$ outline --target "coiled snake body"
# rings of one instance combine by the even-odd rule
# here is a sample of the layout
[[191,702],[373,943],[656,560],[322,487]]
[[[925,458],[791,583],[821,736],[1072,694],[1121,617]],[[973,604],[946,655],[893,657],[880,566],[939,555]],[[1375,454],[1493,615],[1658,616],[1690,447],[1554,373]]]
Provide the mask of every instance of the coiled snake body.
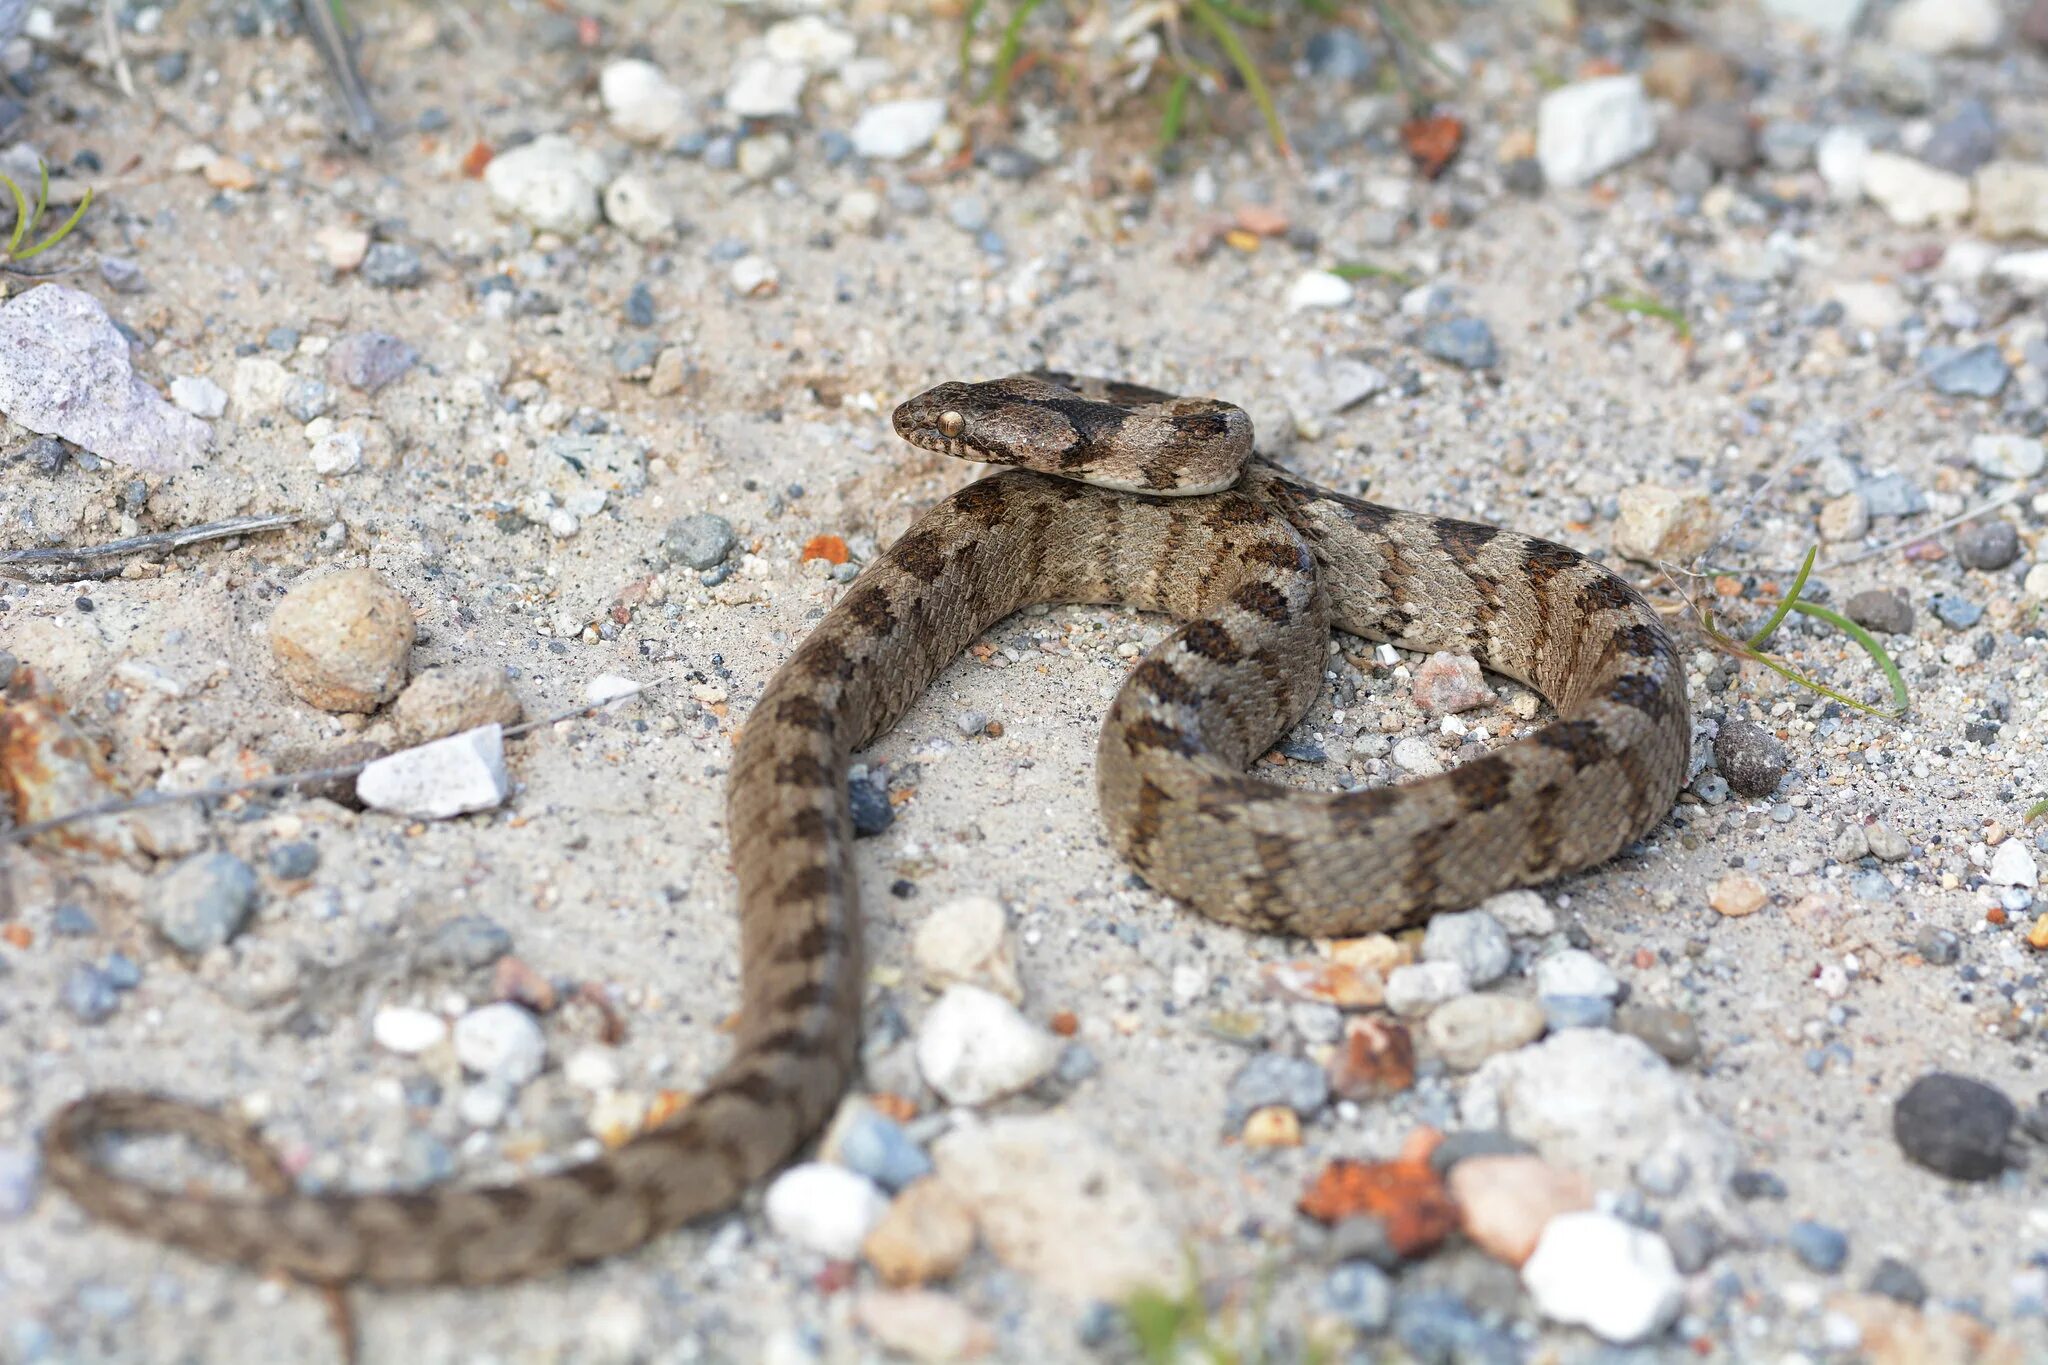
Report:
[[[1250,422],[1237,407],[1112,382],[1041,372],[990,382],[945,384],[898,407],[894,427],[915,445],[983,461],[1028,466],[979,480],[937,505],[862,574],[770,682],[745,725],[731,775],[730,820],[742,912],[743,1004],[733,1058],[674,1121],[590,1162],[503,1186],[386,1194],[301,1194],[253,1134],[218,1113],[132,1091],[90,1095],[54,1116],[45,1141],[49,1176],[89,1213],[196,1252],[322,1284],[496,1283],[624,1252],[688,1220],[727,1209],[817,1133],[854,1075],[863,981],[846,767],[976,635],[1033,602],[1116,602],[1171,613],[1185,623],[1132,670],[1111,708],[1097,748],[1100,807],[1114,843],[1150,883],[1217,919],[1263,931],[1319,936],[1386,930],[1604,860],[1659,823],[1684,774],[1690,733],[1682,666],[1661,622],[1626,583],[1569,548],[1503,530],[1378,507],[1318,488],[1252,455]],[[1547,728],[1435,776],[1390,787],[1320,794],[1265,783],[1243,771],[1307,708],[1319,686],[1330,626],[1415,649],[1460,651],[1544,694],[1559,714]],[[249,1166],[259,1190],[246,1195],[171,1191],[112,1174],[94,1141],[115,1132],[181,1132],[221,1147]]]

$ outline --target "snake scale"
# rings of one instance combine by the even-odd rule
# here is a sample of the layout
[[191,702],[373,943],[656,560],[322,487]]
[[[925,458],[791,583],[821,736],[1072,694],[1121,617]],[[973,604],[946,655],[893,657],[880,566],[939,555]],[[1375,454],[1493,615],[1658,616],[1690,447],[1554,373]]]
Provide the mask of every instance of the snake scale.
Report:
[[[1099,804],[1115,845],[1148,882],[1218,920],[1260,931],[1319,937],[1388,930],[1604,860],[1658,824],[1676,797],[1691,735],[1681,661],[1658,617],[1626,582],[1569,548],[1493,527],[1388,509],[1319,488],[1254,455],[1250,420],[1235,406],[1109,381],[1039,371],[990,382],[944,384],[898,407],[894,427],[915,446],[1015,468],[976,481],[939,503],[861,574],[767,685],[740,736],[730,780],[729,821],[740,891],[743,1001],[732,1059],[674,1120],[584,1164],[490,1188],[437,1187],[414,1193],[297,1192],[251,1130],[213,1111],[138,1091],[90,1094],[53,1117],[45,1139],[48,1175],[90,1214],[188,1250],[326,1286],[501,1282],[625,1252],[684,1222],[727,1209],[819,1132],[855,1072],[864,976],[846,768],[975,637],[1021,607],[1038,602],[1120,603],[1170,613],[1183,624],[1131,670],[1100,733]],[[1552,724],[1437,775],[1387,787],[1321,794],[1270,784],[1245,773],[1317,695],[1331,627],[1412,649],[1462,652],[1542,693],[1558,711]],[[251,1170],[250,1193],[167,1189],[113,1173],[97,1142],[115,1132],[180,1133],[221,1148]]]

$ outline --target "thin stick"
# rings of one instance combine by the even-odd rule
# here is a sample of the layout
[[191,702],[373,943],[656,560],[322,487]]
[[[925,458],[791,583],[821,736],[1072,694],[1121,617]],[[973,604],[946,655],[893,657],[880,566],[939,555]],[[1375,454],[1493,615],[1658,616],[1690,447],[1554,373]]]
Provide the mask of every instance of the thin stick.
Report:
[[[88,547],[56,547],[0,552],[0,575],[44,582],[65,582],[64,569],[92,565],[106,560],[177,549],[214,540],[281,529],[297,524],[301,519],[298,513],[237,517],[173,531],[155,533]],[[43,571],[40,579],[20,571]]]
[[1822,569],[1833,569],[1856,563],[1910,544],[1939,532],[1967,522],[2017,501],[2028,489],[2022,484],[1997,498],[1936,524],[1921,528],[1908,535],[1887,543],[1861,551],[1843,558],[1830,560]]
[[109,61],[122,94],[132,102],[139,98],[121,41],[114,0],[103,0],[99,8],[103,40],[107,47]]
[[[336,781],[359,775],[375,758],[349,764],[280,774],[238,782],[172,792],[160,791],[99,803],[0,833],[0,846],[22,842],[73,823],[171,804],[209,801],[252,792],[285,789],[307,783]],[[504,728],[503,737],[512,738],[577,717],[589,717],[619,702],[666,686],[669,680],[658,680],[628,693]]]

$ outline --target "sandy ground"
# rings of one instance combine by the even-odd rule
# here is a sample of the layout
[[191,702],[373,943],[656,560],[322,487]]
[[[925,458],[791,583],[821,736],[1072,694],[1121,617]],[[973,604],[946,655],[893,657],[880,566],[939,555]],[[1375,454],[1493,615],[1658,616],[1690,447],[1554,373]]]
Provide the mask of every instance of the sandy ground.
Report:
[[[1620,174],[1611,195],[1502,193],[1490,122],[1444,182],[1418,183],[1385,134],[1332,152],[1304,177],[1278,167],[1240,105],[1154,190],[1138,167],[1148,116],[1056,126],[1064,161],[1021,184],[931,161],[827,167],[816,138],[884,94],[942,94],[956,25],[861,7],[850,23],[888,73],[865,95],[818,76],[791,168],[768,184],[614,137],[593,95],[603,60],[641,50],[692,94],[692,127],[731,127],[706,105],[766,17],[693,4],[607,15],[599,47],[563,40],[560,17],[518,4],[488,15],[384,7],[366,15],[377,103],[400,132],[362,159],[330,140],[316,61],[302,40],[233,37],[228,9],[179,8],[132,42],[148,100],[129,104],[91,70],[56,61],[37,80],[24,135],[56,163],[97,152],[102,197],[63,260],[139,337],[143,375],[230,377],[249,353],[320,376],[322,341],[377,327],[419,348],[419,367],[374,397],[338,386],[334,420],[363,439],[363,468],[323,477],[294,418],[227,412],[205,467],[150,480],[143,509],[123,502],[129,471],[0,463],[0,547],[87,543],[246,512],[299,511],[296,531],[192,551],[111,582],[7,587],[0,641],[71,707],[131,788],[192,786],[319,760],[361,728],[296,701],[270,665],[267,619],[301,574],[368,564],[412,602],[422,635],[414,663],[502,662],[532,716],[574,706],[604,673],[663,686],[614,712],[513,741],[514,798],[497,813],[422,825],[301,796],[229,800],[171,837],[264,862],[273,844],[309,838],[321,852],[310,879],[264,878],[256,919],[228,949],[187,960],[147,928],[151,864],[5,848],[15,938],[0,948],[0,1148],[25,1154],[50,1112],[88,1088],[133,1083],[241,1106],[327,1183],[494,1177],[582,1140],[590,1103],[553,1068],[520,1096],[512,1128],[474,1136],[456,1115],[453,1058],[402,1059],[371,1046],[366,1021],[392,1000],[451,1012],[489,993],[481,976],[371,970],[322,995],[320,1025],[288,1029],[275,998],[312,990],[335,962],[389,963],[452,916],[486,913],[544,977],[602,985],[628,1026],[615,1058],[631,1088],[688,1090],[716,1067],[735,990],[735,910],[722,802],[731,735],[769,675],[840,588],[799,554],[820,533],[868,554],[973,471],[899,446],[886,411],[932,381],[1052,363],[1243,400],[1294,468],[1395,505],[1501,523],[1605,552],[1614,494],[1640,481],[1711,488],[1732,533],[1718,561],[1773,586],[1810,543],[1821,493],[1801,428],[1846,422],[1867,470],[1903,473],[1936,507],[1871,533],[1881,544],[1991,495],[1962,457],[1969,434],[2012,426],[1995,404],[1930,395],[1902,355],[1799,322],[1839,280],[1900,282],[1902,255],[1944,234],[1897,229],[1871,208],[1674,213],[1656,156]],[[1895,646],[1916,701],[1901,724],[1831,710],[1754,666],[1729,677],[1695,637],[1693,704],[1706,719],[1760,719],[1787,743],[1792,773],[1774,801],[1694,800],[1628,858],[1545,890],[1636,996],[1692,1012],[1705,1052],[1687,1071],[1709,1110],[1791,1194],[1747,1206],[1759,1237],[1694,1282],[1693,1319],[1719,1359],[1774,1358],[1816,1340],[1817,1303],[1891,1254],[2047,1352],[2015,1310],[2014,1277],[2048,1241],[2038,1173],[1961,1187],[1908,1165],[1890,1136],[1890,1102],[1924,1070],[1958,1069],[2031,1101],[2040,989],[2023,928],[1992,929],[1971,849],[2043,793],[2037,614],[2014,569],[1990,575],[1890,552],[1823,575],[1835,601],[1873,585],[1905,591],[1919,620]],[[892,829],[861,847],[878,1000],[914,1022],[926,1002],[907,972],[909,930],[948,897],[991,893],[1010,907],[1030,1015],[1073,1011],[1102,1069],[1057,1106],[1129,1156],[1224,1296],[1275,1270],[1283,1323],[1317,1311],[1318,1250],[1291,1204],[1330,1156],[1390,1154],[1416,1122],[1455,1123],[1455,1089],[1438,1078],[1396,1101],[1310,1123],[1300,1149],[1249,1153],[1222,1134],[1223,1093],[1245,1054],[1198,1027],[1201,1012],[1264,1005],[1252,966],[1304,951],[1203,923],[1134,884],[1104,842],[1092,799],[1093,737],[1131,641],[1160,623],[1093,607],[1014,619],[992,634],[1016,665],[957,664],[869,758],[918,772]],[[804,1254],[748,1213],[588,1270],[498,1291],[360,1296],[367,1360],[757,1360],[813,1330],[827,1359],[878,1355]],[[332,1350],[316,1298],[95,1227],[48,1188],[0,1226],[0,1359],[316,1360]],[[553,130],[648,174],[676,203],[683,226],[647,246],[605,227],[568,241],[508,222],[460,165],[470,146]],[[1364,280],[1349,307],[1290,314],[1287,289],[1304,268],[1359,258],[1443,284],[1500,339],[1498,372],[1478,375],[1422,356],[1397,283]],[[518,514],[552,475],[545,444],[584,413],[646,448],[647,478],[562,538]],[[1079,1310],[981,1253],[949,1291],[996,1331],[1001,1359],[1080,1359]],[[1919,846],[1889,900],[1859,900],[1829,862],[1838,824],[1881,816]],[[1396,376],[1388,393],[1290,436],[1284,396],[1327,358],[1349,354]],[[1689,264],[1694,342],[1593,304],[1661,256]],[[389,290],[325,266],[313,233],[352,224],[421,252],[424,281]],[[1176,256],[1215,207],[1273,206],[1322,243]],[[1528,1324],[1510,1272],[1466,1250],[1407,1272],[1402,1292],[1437,1284]],[[731,520],[737,570],[717,587],[662,557],[663,527],[700,510]],[[58,1003],[66,971],[118,948],[143,971],[110,1020],[87,1024]],[[1838,634],[1795,625],[1785,655],[1859,697],[1882,696],[1876,674]],[[1843,1228],[1853,1251],[1842,1277],[1815,1275],[1770,1241],[1797,1217]],[[1301,733],[1342,746],[1388,713],[1426,722],[1384,677],[1339,723],[1324,698]],[[871,183],[929,183],[929,216],[885,205],[876,237],[839,226],[834,206]],[[680,392],[617,374],[615,347],[649,338],[688,357]],[[1730,921],[1707,909],[1710,887],[1740,866],[1773,893],[1762,914]],[[1534,78],[1501,59],[1471,102],[1533,119]],[[256,187],[220,193],[176,158],[195,141],[247,162]],[[1414,211],[1396,246],[1366,248],[1358,224],[1392,184]],[[560,308],[512,317],[489,311],[476,282],[504,271]],[[2020,354],[2027,310],[1982,299],[1975,329]],[[972,192],[990,205],[1001,257],[950,221],[950,201]],[[595,1041],[595,1015],[567,1009],[546,1024],[556,1061]],[[1921,962],[1912,945],[1929,924],[1961,935],[1966,973]],[[1935,591],[1987,605],[1987,623],[1954,635],[1925,609]],[[732,241],[780,272],[770,297],[735,291]],[[90,268],[96,253],[135,258],[149,289],[117,295]],[[150,78],[150,55],[190,48],[193,73],[169,87]],[[1169,981],[1190,964],[1210,983],[1197,1010],[1174,1006]],[[1962,737],[1994,697],[2009,719],[1993,744]],[[1000,738],[962,736],[954,717],[972,709],[1002,722]],[[1991,82],[2023,90],[2041,61],[2013,56]],[[1309,84],[1286,96],[1298,126],[1329,103]],[[637,282],[656,303],[651,328],[621,318]],[[53,932],[64,903],[89,911],[92,936]],[[1507,23],[1478,40],[1500,54],[1537,32]],[[2039,519],[2024,497],[2007,510],[2030,545]],[[2040,98],[2014,97],[2041,154]],[[1552,1332],[1566,1359],[1588,1354],[1590,1337]],[[162,1156],[172,1172],[220,1174],[183,1153]],[[1797,266],[1775,278],[1758,259],[1784,247]]]

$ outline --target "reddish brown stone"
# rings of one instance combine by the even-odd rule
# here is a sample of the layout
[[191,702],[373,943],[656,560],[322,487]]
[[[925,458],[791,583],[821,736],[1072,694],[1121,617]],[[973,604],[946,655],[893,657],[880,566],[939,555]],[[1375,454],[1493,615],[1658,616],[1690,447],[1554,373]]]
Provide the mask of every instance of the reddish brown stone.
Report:
[[1348,1019],[1343,1040],[1328,1065],[1332,1090],[1339,1098],[1356,1101],[1386,1097],[1409,1089],[1415,1081],[1415,1055],[1411,1034],[1401,1022],[1388,1015],[1374,1014]]

